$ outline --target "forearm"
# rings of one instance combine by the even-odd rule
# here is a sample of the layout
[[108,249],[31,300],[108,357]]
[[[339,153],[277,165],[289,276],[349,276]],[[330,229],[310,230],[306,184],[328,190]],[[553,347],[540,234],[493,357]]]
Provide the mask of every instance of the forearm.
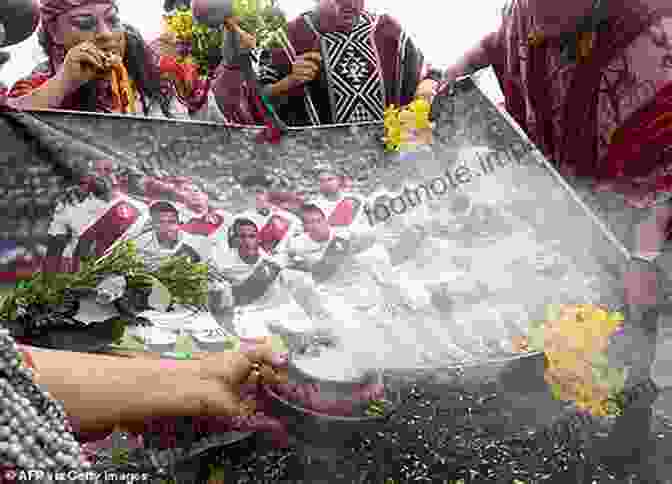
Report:
[[448,69],[446,73],[448,78],[453,79],[463,75],[468,75],[480,69],[487,67],[493,63],[493,59],[490,58],[492,50],[497,42],[498,32],[492,32],[486,36],[473,47],[466,52],[459,60]]
[[31,349],[37,372],[37,381],[47,389],[54,398],[63,402],[66,412],[75,423],[77,431],[92,432],[111,430],[117,425],[133,430],[142,430],[146,418],[154,416],[197,416],[200,409],[200,387],[196,361],[177,361],[169,366],[162,365],[162,360],[139,358],[128,358],[72,352]]
[[40,87],[29,93],[23,96],[9,99],[8,104],[12,107],[19,110],[34,110],[55,108],[59,108],[62,104],[67,95],[71,94],[78,87],[64,80],[60,74],[57,74],[47,81]]

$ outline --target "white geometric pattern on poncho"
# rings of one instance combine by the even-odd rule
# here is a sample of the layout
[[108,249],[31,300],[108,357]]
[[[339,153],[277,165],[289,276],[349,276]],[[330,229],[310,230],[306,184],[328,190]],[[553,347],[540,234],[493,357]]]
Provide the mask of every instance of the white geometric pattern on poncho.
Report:
[[382,120],[384,115],[385,93],[382,75],[375,46],[372,39],[375,22],[373,17],[363,12],[358,23],[350,33],[335,32],[324,34],[322,38],[327,50],[327,66],[333,98],[334,123],[349,123]]

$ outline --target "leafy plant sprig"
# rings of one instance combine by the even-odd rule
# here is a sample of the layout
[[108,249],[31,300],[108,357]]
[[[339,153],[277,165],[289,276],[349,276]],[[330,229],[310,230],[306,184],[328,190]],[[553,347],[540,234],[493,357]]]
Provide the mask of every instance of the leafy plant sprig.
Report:
[[[188,53],[178,58],[178,62],[195,64],[201,76],[207,77],[213,68],[213,52],[220,50],[224,41],[224,27],[214,28],[199,23],[194,20],[191,9],[184,7],[180,7],[165,18],[171,31],[176,35],[178,42],[187,47]],[[278,0],[236,0],[234,8],[235,15],[240,18],[240,25],[242,29],[256,37],[258,48],[265,49],[279,48],[283,46],[280,38],[287,30],[287,20],[278,7]]]
[[153,287],[157,282],[168,288],[173,303],[200,308],[207,304],[208,272],[207,264],[191,264],[186,257],[169,257],[161,260],[155,268],[149,269],[139,255],[134,240],[119,242],[112,246],[105,256],[95,259],[82,260],[82,269],[76,273],[54,273],[38,272],[29,279],[20,283],[13,292],[4,299],[0,307],[0,318],[7,320],[15,320],[22,309],[32,305],[44,305],[49,306],[63,304],[65,289],[95,289],[99,282],[108,276],[118,274],[125,275],[128,289]]

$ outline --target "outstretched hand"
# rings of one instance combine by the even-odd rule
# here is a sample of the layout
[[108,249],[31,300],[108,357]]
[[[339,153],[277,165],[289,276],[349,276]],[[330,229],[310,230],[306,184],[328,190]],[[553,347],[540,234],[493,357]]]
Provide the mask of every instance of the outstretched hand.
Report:
[[207,416],[247,416],[253,414],[257,409],[256,394],[245,391],[260,385],[275,384],[282,384],[287,382],[287,355],[281,355],[274,353],[270,340],[265,338],[247,339],[242,342],[239,350],[211,354],[200,360],[198,373],[204,390],[201,401],[202,415]]

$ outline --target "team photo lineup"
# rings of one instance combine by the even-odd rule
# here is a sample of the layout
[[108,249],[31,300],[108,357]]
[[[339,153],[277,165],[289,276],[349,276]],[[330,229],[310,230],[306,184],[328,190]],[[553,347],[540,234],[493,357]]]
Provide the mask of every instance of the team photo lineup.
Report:
[[[458,365],[484,358],[506,358],[516,354],[511,339],[525,334],[537,301],[520,291],[522,281],[536,278],[535,296],[541,301],[563,294],[565,298],[607,297],[588,265],[579,269],[558,242],[534,235],[534,224],[515,211],[516,200],[485,202],[466,190],[433,190],[437,184],[427,184],[394,192],[381,183],[368,196],[355,191],[351,177],[325,163],[314,168],[315,194],[304,194],[282,189],[283,184],[263,172],[242,178],[239,188],[223,200],[211,195],[191,177],[155,177],[117,168],[109,159],[92,162],[90,175],[64,193],[52,219],[43,271],[78,271],[83,258],[104,256],[115,242],[132,240],[148,267],[170,257],[186,257],[192,263],[208,265],[208,311],[153,301],[142,314],[152,325],[127,327],[127,335],[138,339],[147,350],[173,352],[180,335],[189,335],[200,350],[222,350],[233,337],[251,338],[275,335],[286,341],[317,341],[347,349],[349,364],[365,369],[390,367],[409,368]],[[415,206],[403,211],[395,209],[402,194],[415,195]],[[377,341],[373,346],[362,341]]]

